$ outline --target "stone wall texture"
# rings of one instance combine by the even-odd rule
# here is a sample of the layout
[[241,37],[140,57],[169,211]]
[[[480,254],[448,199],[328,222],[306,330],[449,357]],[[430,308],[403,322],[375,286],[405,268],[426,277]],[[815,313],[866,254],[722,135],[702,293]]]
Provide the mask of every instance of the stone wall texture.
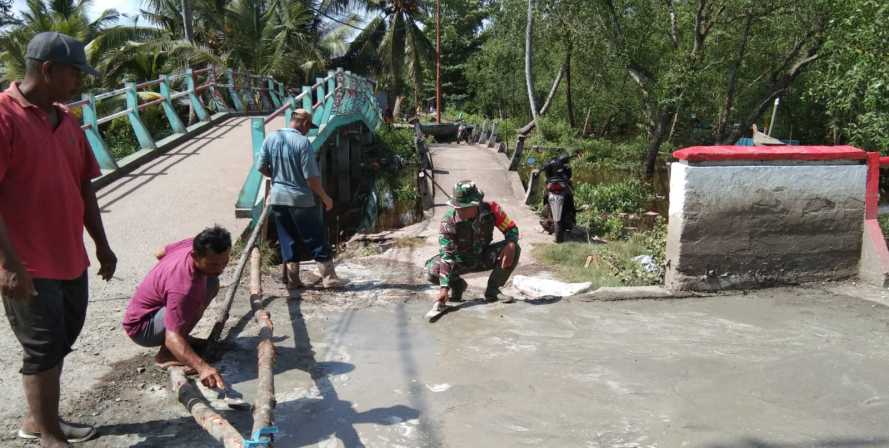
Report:
[[681,162],[671,164],[669,220],[668,229],[666,287],[676,290],[701,290],[740,289],[845,278],[857,275],[862,245],[862,230],[864,218],[866,166],[862,164],[830,164],[791,162],[787,164],[713,165],[691,165]]

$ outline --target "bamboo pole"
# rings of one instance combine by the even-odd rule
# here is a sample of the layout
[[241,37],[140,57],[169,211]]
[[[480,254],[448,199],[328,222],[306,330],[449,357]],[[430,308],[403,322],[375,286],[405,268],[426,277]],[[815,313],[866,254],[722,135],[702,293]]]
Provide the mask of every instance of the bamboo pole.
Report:
[[218,314],[217,319],[211,331],[208,341],[208,346],[212,346],[218,339],[221,334],[227,319],[242,276],[250,255],[264,227],[270,211],[271,206],[267,200],[265,206],[250,236],[236,268],[235,275],[226,293],[226,297]]
[[225,448],[243,448],[243,439],[240,433],[224,418],[214,411],[195,384],[186,377],[184,367],[170,367],[169,372],[172,389],[178,400],[191,414],[197,423],[203,428],[216,440],[222,443]]

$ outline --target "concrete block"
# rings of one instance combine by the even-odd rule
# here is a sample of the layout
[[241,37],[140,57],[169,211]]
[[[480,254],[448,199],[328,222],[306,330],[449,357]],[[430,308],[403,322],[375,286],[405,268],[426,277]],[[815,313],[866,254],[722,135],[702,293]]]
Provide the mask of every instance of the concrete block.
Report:
[[866,165],[844,163],[833,164],[796,162],[764,165],[693,165],[684,162],[672,164],[668,229],[666,287],[675,290],[710,290],[754,287],[846,278],[857,274],[860,261],[864,208]]

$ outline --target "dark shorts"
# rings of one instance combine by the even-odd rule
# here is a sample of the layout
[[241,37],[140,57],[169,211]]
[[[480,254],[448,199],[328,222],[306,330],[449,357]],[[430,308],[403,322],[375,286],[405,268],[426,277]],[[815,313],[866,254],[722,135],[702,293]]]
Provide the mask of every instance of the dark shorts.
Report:
[[[164,344],[166,332],[165,323],[165,318],[166,308],[162,307],[156,311],[151,315],[145,317],[146,321],[139,332],[130,337],[132,341],[141,346],[146,347],[158,347]],[[207,293],[209,297],[207,300],[208,304],[218,295],[220,284],[218,277],[209,277],[207,280]]]
[[85,320],[88,301],[88,283],[86,271],[75,280],[58,280],[34,279],[34,285],[38,295],[27,300],[14,300],[4,297],[3,302],[7,318],[15,335],[23,347],[23,364],[20,372],[25,375],[33,375],[53,368],[60,365],[66,355],[71,352],[71,348],[82,330]]
[[299,261],[299,244],[304,247],[315,261],[322,262],[330,261],[332,257],[332,251],[328,240],[327,231],[324,225],[323,212],[320,206],[310,207],[294,207],[273,205],[271,210],[275,220],[277,233],[281,249],[281,255],[284,262],[294,262]]

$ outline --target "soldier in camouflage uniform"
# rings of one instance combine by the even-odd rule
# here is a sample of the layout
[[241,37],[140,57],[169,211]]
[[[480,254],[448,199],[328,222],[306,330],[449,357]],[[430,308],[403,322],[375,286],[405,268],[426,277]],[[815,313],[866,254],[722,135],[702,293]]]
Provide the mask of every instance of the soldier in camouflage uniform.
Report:
[[[518,262],[520,251],[518,243],[519,233],[517,226],[496,202],[485,202],[483,194],[472,181],[459,181],[454,188],[453,199],[448,203],[451,207],[443,217],[440,228],[440,253],[426,262],[425,273],[431,283],[441,286],[438,299],[426,317],[432,318],[442,313],[446,308],[446,300],[460,301],[468,285],[460,276],[461,274],[491,270],[484,298],[489,301],[513,302],[512,298],[502,293],[500,289],[506,282]],[[492,244],[494,227],[504,234],[505,240]]]

